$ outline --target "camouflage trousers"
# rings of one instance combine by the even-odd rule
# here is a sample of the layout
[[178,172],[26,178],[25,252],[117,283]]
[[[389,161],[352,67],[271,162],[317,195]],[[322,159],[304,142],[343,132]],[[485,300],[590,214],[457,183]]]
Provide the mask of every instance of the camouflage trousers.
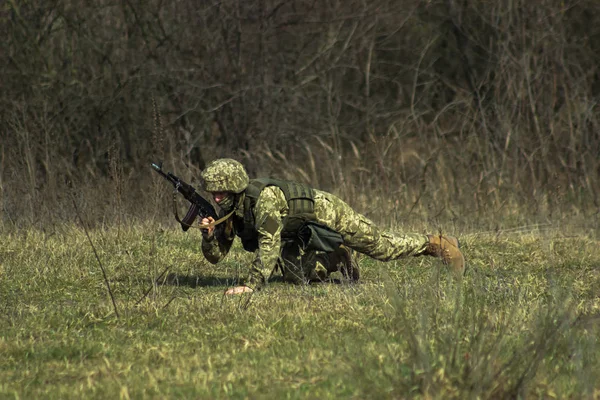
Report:
[[348,204],[332,194],[316,190],[315,199],[315,212],[318,221],[342,234],[345,245],[360,253],[367,255],[372,258],[383,261],[388,261],[408,256],[415,256],[421,254],[426,250],[428,239],[426,235],[414,233],[398,233],[382,229],[377,226],[369,219],[353,210]]
[[[427,249],[428,239],[426,235],[414,233],[398,233],[383,229],[377,226],[369,219],[353,210],[350,206],[336,196],[326,192],[315,190],[315,213],[318,221],[338,232],[342,235],[346,247],[380,261],[389,261],[403,257],[420,255]],[[284,275],[285,280],[294,281],[310,279],[315,276],[315,272],[324,269],[328,274],[339,270],[339,254],[333,253],[312,252],[304,253],[296,246],[285,246],[282,251],[280,262]]]
[[289,244],[283,247],[281,256],[277,265],[281,269],[285,281],[293,283],[305,283],[313,281],[323,281],[328,279],[333,272],[340,272],[343,278],[353,281],[357,281],[359,277],[358,265],[350,250],[342,246],[336,251],[331,253],[327,253],[320,251],[312,251],[304,252],[297,244]]

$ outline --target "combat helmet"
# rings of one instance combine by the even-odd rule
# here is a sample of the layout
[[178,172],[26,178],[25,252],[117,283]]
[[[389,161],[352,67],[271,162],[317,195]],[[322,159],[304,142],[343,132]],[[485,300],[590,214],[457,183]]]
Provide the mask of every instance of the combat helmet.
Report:
[[211,161],[202,172],[201,176],[204,182],[204,189],[209,192],[229,192],[238,194],[244,191],[248,185],[249,181],[248,175],[243,165],[239,162],[235,160],[227,158]]

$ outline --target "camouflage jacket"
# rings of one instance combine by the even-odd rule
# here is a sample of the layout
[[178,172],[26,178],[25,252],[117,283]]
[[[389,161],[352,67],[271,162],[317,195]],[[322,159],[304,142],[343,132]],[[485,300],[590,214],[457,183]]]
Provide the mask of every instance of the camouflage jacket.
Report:
[[[289,211],[288,205],[283,191],[276,186],[267,186],[261,192],[258,198],[254,209],[255,223],[258,233],[258,248],[255,252],[255,256],[250,268],[250,272],[245,285],[253,287],[260,286],[267,281],[275,267],[281,251],[281,232],[283,228],[283,220]],[[218,238],[214,235],[211,240],[203,239],[202,246],[203,254],[210,263],[217,263],[228,253],[235,238],[235,231],[229,235],[225,235]],[[242,206],[235,211],[235,218],[243,219],[245,211]]]

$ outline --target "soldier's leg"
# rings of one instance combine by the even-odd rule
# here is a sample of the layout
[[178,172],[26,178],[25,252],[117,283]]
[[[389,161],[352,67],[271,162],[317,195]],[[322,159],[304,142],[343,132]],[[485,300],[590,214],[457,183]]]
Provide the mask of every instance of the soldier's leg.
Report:
[[359,280],[360,274],[358,264],[350,248],[346,246],[342,245],[335,251],[328,253],[320,251],[313,251],[305,253],[302,259],[304,275],[312,282],[325,281],[329,280],[331,273],[340,272],[344,278],[350,281],[355,282]]
[[359,252],[381,261],[389,261],[408,256],[416,256],[425,252],[428,244],[428,240],[426,235],[412,233],[398,234],[387,230],[383,230],[378,227],[371,221],[361,216],[357,221],[357,225],[342,234],[344,238],[344,243],[349,247]]
[[328,254],[324,252],[320,251],[312,251],[305,253],[302,261],[303,263],[303,269],[310,282],[326,281],[329,277],[330,272],[328,268],[329,263],[328,260]]
[[300,248],[294,244],[289,244],[282,247],[281,256],[278,262],[282,272],[284,281],[297,284],[305,283],[306,281],[302,268]]
[[450,267],[456,275],[461,276],[464,272],[465,261],[457,239],[451,236],[433,235],[423,235],[414,233],[400,234],[378,228],[374,223],[364,216],[356,212],[343,201],[335,196],[321,192],[317,203],[320,207],[315,207],[315,212],[318,220],[322,222],[341,233],[344,240],[344,244],[359,252],[379,260],[387,261],[406,256],[428,255],[442,258],[443,262]]
[[317,280],[325,280],[328,275],[326,268],[323,264],[322,259],[322,255],[316,252],[303,252],[298,245],[290,244],[283,248],[279,264],[282,270],[284,281],[297,284],[302,284]]
[[322,262],[327,271],[327,276],[335,272],[341,272],[342,276],[346,279],[353,282],[357,282],[360,277],[360,273],[358,263],[355,256],[349,247],[342,245],[335,251],[325,254],[322,258]]
[[342,234],[345,245],[361,253],[382,261],[388,261],[405,256],[418,255],[425,252],[429,241],[426,235],[413,233],[401,234],[379,228],[369,219],[353,210],[348,204],[335,196],[330,195],[324,200],[330,203],[315,209],[317,219]]

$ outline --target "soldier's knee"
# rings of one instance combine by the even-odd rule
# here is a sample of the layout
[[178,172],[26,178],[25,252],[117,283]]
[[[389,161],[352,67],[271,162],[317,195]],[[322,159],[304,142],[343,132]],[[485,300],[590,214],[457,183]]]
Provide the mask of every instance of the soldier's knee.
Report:
[[283,278],[284,282],[299,285],[307,283],[307,279],[302,275],[304,274],[299,274],[288,270],[283,273]]
[[307,279],[303,270],[302,265],[302,260],[295,258],[291,259],[287,258],[288,259],[281,259],[279,265],[282,272],[284,282],[296,284],[302,284],[307,282]]

